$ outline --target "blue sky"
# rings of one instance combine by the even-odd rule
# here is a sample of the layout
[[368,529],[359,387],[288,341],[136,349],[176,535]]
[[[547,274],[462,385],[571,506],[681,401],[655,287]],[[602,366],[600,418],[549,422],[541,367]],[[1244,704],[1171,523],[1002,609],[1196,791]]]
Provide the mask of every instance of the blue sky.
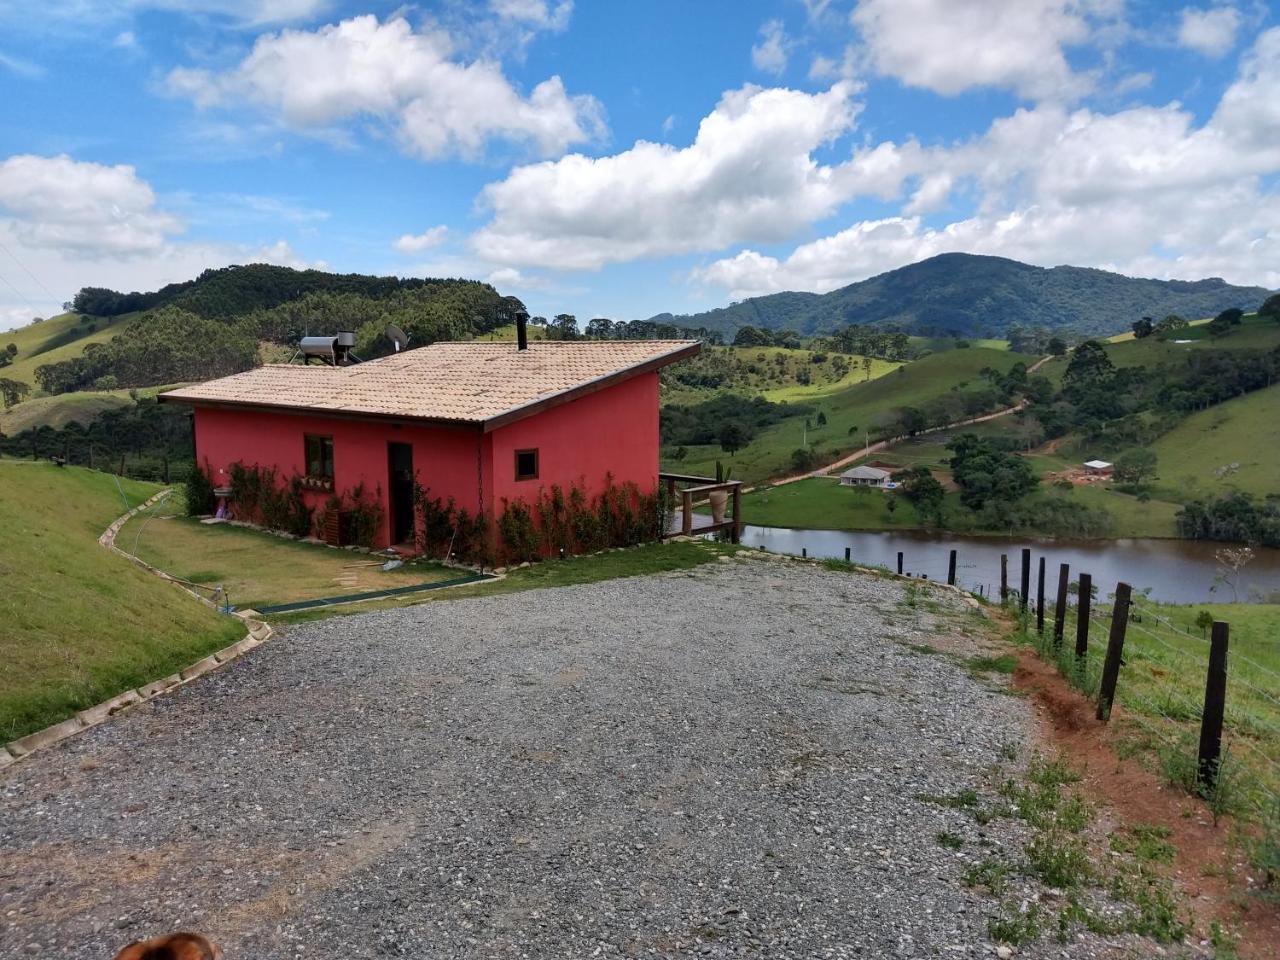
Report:
[[989,253],[1047,265],[1070,262],[1156,277],[1216,277],[1280,287],[1280,26],[1271,4],[1126,0],[807,0],[614,3],[610,0],[500,0],[403,4],[306,0],[0,0],[0,329],[54,311],[83,284],[146,290],[226,263],[258,260],[360,272],[481,277],[524,299],[535,313],[638,319],[661,311],[688,312],[779,289],[827,290],[947,250]]

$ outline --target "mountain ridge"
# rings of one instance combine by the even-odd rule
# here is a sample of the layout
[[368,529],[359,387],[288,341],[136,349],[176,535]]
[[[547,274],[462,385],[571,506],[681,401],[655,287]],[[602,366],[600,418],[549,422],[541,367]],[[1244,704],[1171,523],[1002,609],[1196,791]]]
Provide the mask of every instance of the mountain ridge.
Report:
[[742,325],[776,330],[792,329],[803,335],[828,333],[848,325],[897,325],[907,332],[975,337],[1005,337],[1012,326],[1033,327],[1092,336],[1122,332],[1144,315],[1160,318],[1173,312],[1190,320],[1210,316],[1230,307],[1253,310],[1272,292],[1262,287],[1231,286],[1219,277],[1190,281],[1132,277],[1096,268],[1063,265],[1045,268],[1006,258],[946,252],[822,294],[788,291],[743,300],[727,306],[689,315],[657,314],[651,320],[719,331],[730,340]]

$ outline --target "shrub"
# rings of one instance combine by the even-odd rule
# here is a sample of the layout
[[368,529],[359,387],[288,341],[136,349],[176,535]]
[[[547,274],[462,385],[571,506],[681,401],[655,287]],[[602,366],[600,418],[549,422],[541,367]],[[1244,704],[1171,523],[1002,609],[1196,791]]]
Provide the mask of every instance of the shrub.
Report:
[[191,470],[186,482],[186,510],[188,516],[203,516],[213,513],[216,508],[216,501],[213,484],[206,470],[197,464]]
[[311,534],[313,509],[305,504],[301,477],[294,475],[283,487],[277,483],[278,474],[274,467],[263,468],[257,465],[247,467],[238,462],[231,464],[230,473],[232,499],[237,517],[270,529],[286,532],[299,537],[305,537]]

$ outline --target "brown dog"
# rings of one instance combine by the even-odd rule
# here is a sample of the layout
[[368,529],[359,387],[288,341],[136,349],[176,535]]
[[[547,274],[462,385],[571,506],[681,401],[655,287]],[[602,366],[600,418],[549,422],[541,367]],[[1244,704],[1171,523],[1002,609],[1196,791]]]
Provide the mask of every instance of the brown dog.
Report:
[[117,954],[115,960],[223,960],[223,953],[219,948],[203,936],[191,933],[178,933],[130,944]]

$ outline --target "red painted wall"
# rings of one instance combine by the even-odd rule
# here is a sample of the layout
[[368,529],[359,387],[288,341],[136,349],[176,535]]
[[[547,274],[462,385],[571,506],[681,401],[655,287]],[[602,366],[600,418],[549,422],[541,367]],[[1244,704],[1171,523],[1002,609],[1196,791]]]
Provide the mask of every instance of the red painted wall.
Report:
[[[308,433],[333,436],[335,488],[340,494],[363,482],[371,495],[380,489],[386,518],[377,546],[390,543],[391,510],[387,501],[389,484],[387,444],[394,441],[414,445],[414,466],[420,482],[433,498],[454,498],[458,506],[473,513],[482,508],[494,515],[501,510],[501,498],[534,500],[542,487],[582,483],[590,495],[602,489],[605,474],[611,472],[616,482],[634,481],[646,494],[656,490],[659,446],[657,374],[650,372],[483,435],[479,431],[404,424],[398,428],[388,423],[198,406],[194,414],[198,463],[212,469],[215,486],[227,483],[230,463],[275,467],[284,478],[305,472],[304,436]],[[539,479],[515,482],[515,449],[539,449]],[[308,491],[308,502],[319,507],[330,494]]]
[[[645,494],[656,490],[659,455],[659,393],[657,373],[648,373],[499,429],[491,433],[492,447],[494,509],[500,514],[502,498],[534,500],[541,488],[556,484],[566,489],[574,483],[582,483],[589,496],[603,488],[606,473],[612,473],[616,483],[634,481]],[[539,477],[535,480],[515,481],[515,450],[533,448],[539,451]]]
[[[397,430],[392,424],[219,408],[196,408],[195,431],[198,463],[211,467],[215,485],[227,484],[229,464],[238,461],[247,466],[275,466],[283,477],[305,473],[304,435],[308,434],[329,435],[334,438],[335,491],[342,493],[363,482],[371,496],[380,489],[384,510],[384,529],[376,544],[385,547],[390,541],[391,514],[387,500],[389,475],[387,446],[389,442],[410,443],[414,446],[414,465],[423,487],[428,488],[432,497],[454,497],[459,506],[473,512],[478,509],[478,448],[484,441],[479,432],[405,424]],[[330,494],[310,491],[305,495],[312,506],[320,506]]]

